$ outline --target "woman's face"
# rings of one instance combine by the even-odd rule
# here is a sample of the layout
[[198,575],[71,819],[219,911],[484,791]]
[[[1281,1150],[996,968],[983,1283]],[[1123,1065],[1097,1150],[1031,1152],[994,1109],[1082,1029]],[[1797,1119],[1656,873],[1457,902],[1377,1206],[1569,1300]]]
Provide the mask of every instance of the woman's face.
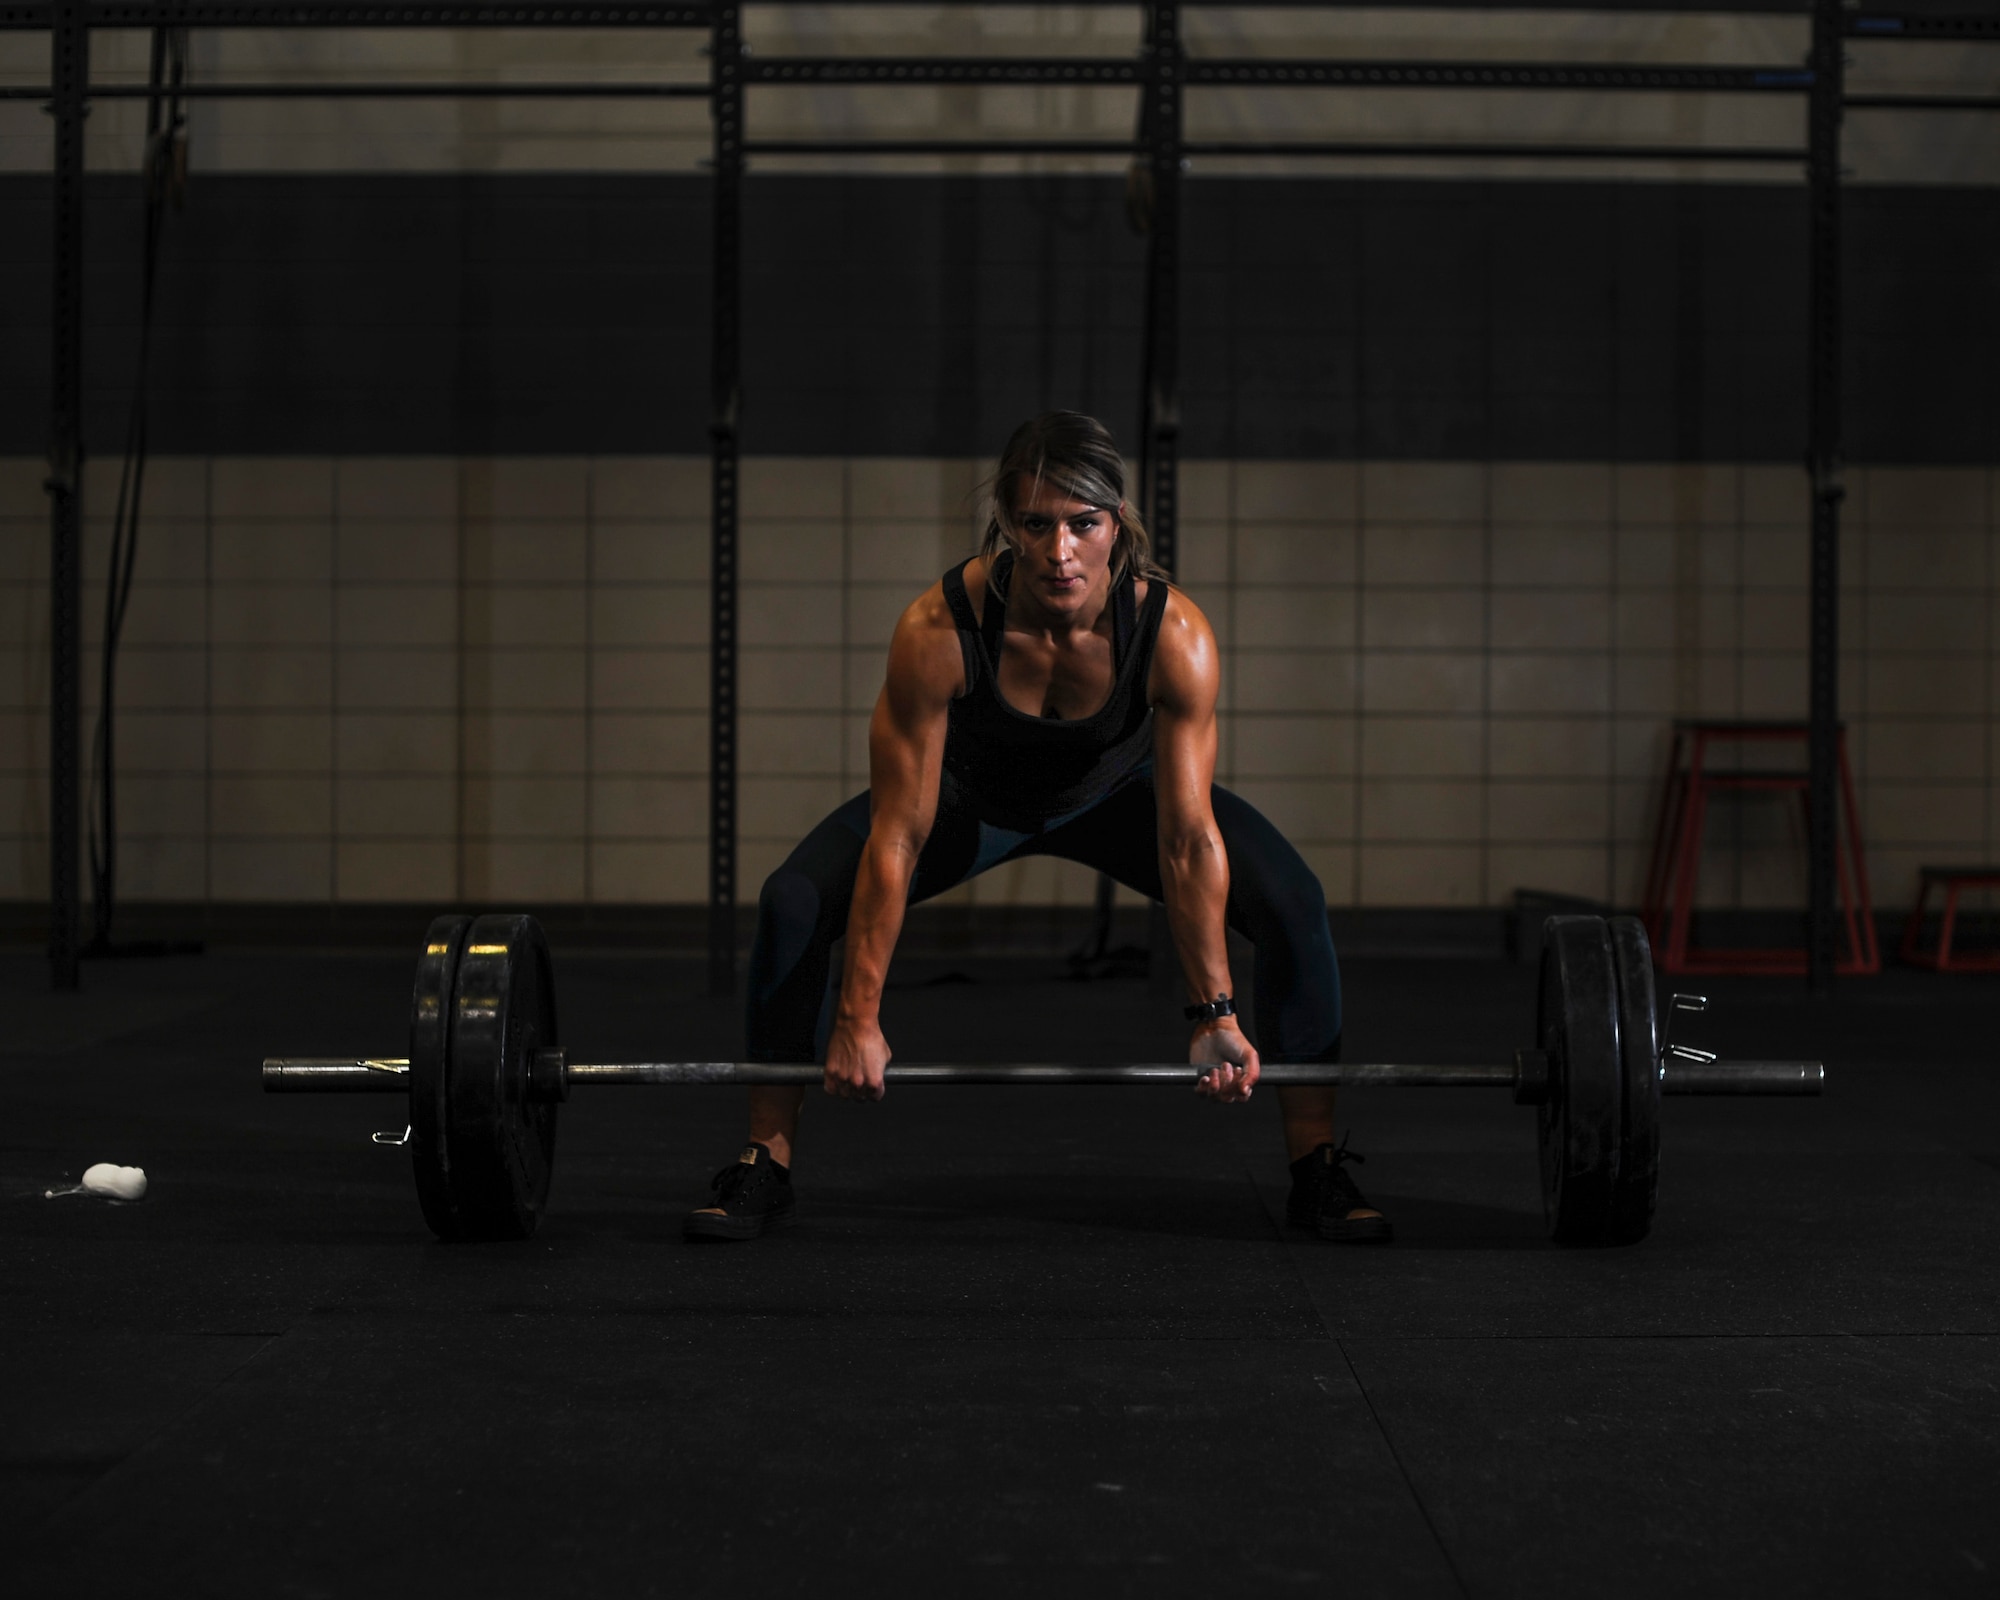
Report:
[[1063,489],[1022,476],[1012,529],[1007,530],[1016,555],[1017,591],[1036,606],[1066,616],[1101,605],[1110,588],[1108,575],[1118,524],[1116,512],[1071,498]]

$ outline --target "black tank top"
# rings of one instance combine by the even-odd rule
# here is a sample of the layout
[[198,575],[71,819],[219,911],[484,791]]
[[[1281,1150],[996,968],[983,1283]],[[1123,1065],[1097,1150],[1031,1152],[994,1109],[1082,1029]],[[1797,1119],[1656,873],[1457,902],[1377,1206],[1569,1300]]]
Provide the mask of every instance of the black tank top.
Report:
[[974,615],[960,564],[943,576],[942,587],[957,628],[965,663],[966,691],[950,705],[942,774],[956,805],[999,825],[1030,832],[1094,805],[1152,758],[1152,714],[1146,691],[1154,650],[1169,591],[1167,583],[1152,581],[1142,612],[1136,603],[1136,585],[1130,572],[1112,589],[1114,681],[1109,698],[1093,716],[1072,720],[1032,716],[1009,705],[999,690],[998,671],[1013,553],[1002,550],[988,573],[982,619]]

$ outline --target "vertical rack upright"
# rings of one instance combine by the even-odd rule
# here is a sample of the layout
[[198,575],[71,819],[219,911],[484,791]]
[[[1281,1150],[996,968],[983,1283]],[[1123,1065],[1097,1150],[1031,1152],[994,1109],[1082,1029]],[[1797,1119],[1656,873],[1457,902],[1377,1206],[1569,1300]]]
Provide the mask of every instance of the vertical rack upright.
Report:
[[53,988],[72,991],[79,985],[79,834],[81,545],[83,448],[81,406],[84,168],[84,127],[89,78],[89,28],[83,0],[54,0],[51,15],[52,112],[54,121],[51,404],[47,490],[50,497],[50,836],[51,910],[49,945]]
[[1844,82],[1844,11],[1840,0],[1813,0],[1808,110],[1809,262],[1809,397],[1807,450],[1811,500],[1809,571],[1809,893],[1807,967],[1809,988],[1821,996],[1831,991],[1837,957],[1838,909],[1836,904],[1839,731],[1839,562],[1842,440],[1841,351],[1842,290],[1840,161]]
[[711,33],[713,172],[711,439],[711,592],[707,988],[711,995],[726,996],[734,990],[736,930],[738,667],[738,510],[740,375],[741,205],[744,164],[741,5],[722,0],[713,7]]
[[1148,179],[1145,188],[1148,229],[1142,422],[1143,446],[1142,486],[1155,559],[1168,574],[1176,572],[1179,397],[1180,260],[1185,59],[1180,34],[1180,5],[1172,0],[1158,0],[1147,7],[1148,50],[1138,160]]

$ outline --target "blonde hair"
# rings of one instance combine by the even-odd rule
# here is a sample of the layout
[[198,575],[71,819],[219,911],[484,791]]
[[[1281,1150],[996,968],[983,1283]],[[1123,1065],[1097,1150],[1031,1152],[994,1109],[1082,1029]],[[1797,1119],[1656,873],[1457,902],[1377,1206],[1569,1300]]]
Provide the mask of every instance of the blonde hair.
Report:
[[1019,485],[1024,478],[1050,486],[1072,499],[1111,513],[1117,524],[1110,567],[1112,585],[1123,582],[1127,574],[1150,581],[1171,582],[1169,575],[1152,558],[1150,536],[1137,509],[1125,504],[1126,467],[1108,430],[1097,420],[1075,412],[1057,411],[1036,417],[1016,428],[988,485],[988,523],[978,552],[988,569],[1017,524]]

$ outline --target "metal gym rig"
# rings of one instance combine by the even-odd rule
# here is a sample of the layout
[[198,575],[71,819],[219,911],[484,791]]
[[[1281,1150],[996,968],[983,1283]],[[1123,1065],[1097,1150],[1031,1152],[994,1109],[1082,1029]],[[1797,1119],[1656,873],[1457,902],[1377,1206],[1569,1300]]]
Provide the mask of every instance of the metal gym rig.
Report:
[[[1149,235],[1140,479],[1160,561],[1172,572],[1176,527],[1180,206],[1184,164],[1189,156],[1438,156],[1802,164],[1810,193],[1808,475],[1810,490],[1809,978],[1816,992],[1830,987],[1836,959],[1836,776],[1841,418],[1840,138],[1844,111],[1992,108],[1985,98],[1844,94],[1846,40],[2000,41],[2000,16],[1864,14],[1831,0],[1768,5],[1774,15],[1811,15],[1811,45],[1805,61],[1753,66],[1223,59],[1187,55],[1181,40],[1182,5],[1161,0],[1081,0],[1085,5],[1137,5],[1145,17],[1145,44],[1134,59],[750,57],[737,0],[671,5],[574,0],[465,4],[442,0],[0,0],[0,29],[50,34],[51,85],[0,91],[0,98],[41,100],[54,122],[51,418],[50,951],[54,987],[76,988],[80,948],[79,833],[84,124],[92,98],[145,97],[155,118],[167,99],[350,97],[706,97],[712,106],[714,203],[711,404],[712,467],[708,973],[712,993],[732,990],[736,952],[737,513],[742,191],[749,156],[806,153],[1128,154]],[[92,30],[400,28],[704,28],[710,33],[708,84],[216,84],[92,85],[88,60]],[[1186,141],[1182,131],[1187,90],[1225,86],[1770,93],[1808,97],[1806,148],[1554,144]],[[1140,89],[1140,119],[1134,140],[749,141],[743,97],[749,85],[1096,84]]]

